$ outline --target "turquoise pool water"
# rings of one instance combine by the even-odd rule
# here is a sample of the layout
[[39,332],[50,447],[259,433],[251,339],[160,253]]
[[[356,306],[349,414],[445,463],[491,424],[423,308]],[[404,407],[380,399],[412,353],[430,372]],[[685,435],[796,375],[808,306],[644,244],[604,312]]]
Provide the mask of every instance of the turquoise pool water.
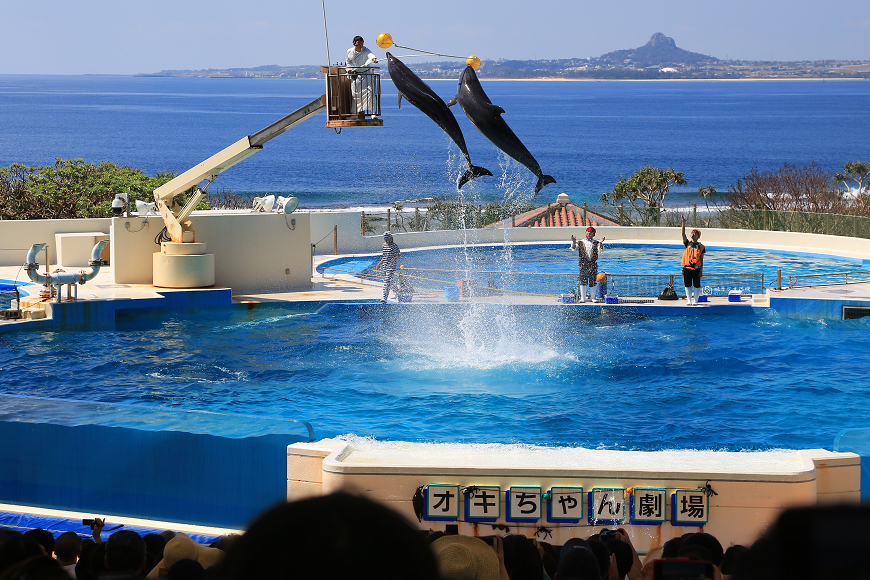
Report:
[[[0,336],[1,394],[140,406],[146,419],[152,408],[197,410],[310,421],[318,438],[346,434],[394,440],[521,443],[652,450],[678,448],[745,449],[829,447],[840,429],[864,426],[870,410],[866,378],[870,373],[870,318],[845,321],[791,319],[763,310],[749,316],[691,316],[669,317],[583,313],[567,308],[462,305],[450,309],[413,305],[373,313],[317,314],[318,304],[166,315],[132,314],[118,316],[115,329],[25,332]],[[509,248],[406,252],[403,263],[428,267],[462,264],[571,272],[576,258],[562,246],[520,246]],[[819,256],[711,249],[707,267],[817,272],[860,270],[856,261]],[[613,247],[602,259],[602,270],[671,271],[680,247]],[[227,418],[226,432],[238,437],[240,427]],[[56,405],[45,407],[46,419],[57,420]]]
[[[570,291],[576,284],[577,254],[569,249],[570,242],[565,244],[506,245],[488,245],[426,250],[412,250],[403,252],[400,264],[413,286],[428,289],[440,288],[459,279],[472,280],[480,287],[489,285],[521,292],[556,294]],[[706,249],[703,286],[709,286],[711,294],[726,295],[732,289],[739,289],[746,293],[762,293],[762,273],[765,287],[776,280],[777,270],[781,270],[785,286],[789,283],[788,276],[797,276],[803,284],[827,281],[843,281],[843,277],[808,278],[813,275],[870,270],[858,259],[812,254],[751,249],[737,249],[711,246]],[[607,244],[599,259],[599,271],[614,275],[610,280],[610,290],[623,295],[658,295],[670,275],[675,275],[675,287],[682,286],[679,263],[683,245],[647,245]],[[319,272],[371,274],[378,257],[339,258],[317,266]],[[870,279],[867,274],[858,274],[859,279]]]
[[161,317],[135,315],[119,317],[116,330],[17,333],[0,336],[2,393],[186,409],[197,409],[311,421],[319,438],[346,433],[396,440],[513,442],[636,449],[747,449],[829,447],[839,429],[863,426],[870,411],[870,393],[865,385],[870,365],[865,355],[870,347],[870,318],[847,321],[801,321],[770,314],[737,317],[707,316],[690,317],[582,316],[549,309],[521,310],[475,306],[450,317],[414,309],[406,316],[317,315],[311,310],[276,308]]

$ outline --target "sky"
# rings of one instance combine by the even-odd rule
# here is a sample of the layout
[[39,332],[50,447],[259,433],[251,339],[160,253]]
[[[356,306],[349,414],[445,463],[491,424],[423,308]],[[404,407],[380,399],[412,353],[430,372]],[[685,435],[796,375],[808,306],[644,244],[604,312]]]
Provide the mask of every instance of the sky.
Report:
[[[596,57],[611,51],[642,46],[657,31],[673,38],[680,48],[725,59],[750,60],[870,60],[870,15],[866,0],[609,0],[476,0],[351,2],[347,0],[325,0],[330,61],[342,60],[354,34],[363,35],[369,48],[382,57],[375,40],[379,32],[389,32],[398,45],[459,56],[476,55],[485,60],[504,58],[522,60]],[[322,0],[259,0],[247,3],[224,0],[78,0],[4,0],[0,33],[0,74],[137,74],[168,70],[249,67],[271,64],[286,66],[323,64],[327,61]]]

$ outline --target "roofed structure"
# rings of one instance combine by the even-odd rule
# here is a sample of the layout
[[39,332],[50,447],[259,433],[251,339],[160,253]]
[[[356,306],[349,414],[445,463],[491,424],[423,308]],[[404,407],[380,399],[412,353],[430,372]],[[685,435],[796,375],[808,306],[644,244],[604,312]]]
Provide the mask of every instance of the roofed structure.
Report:
[[527,212],[484,226],[488,228],[530,227],[586,227],[590,225],[595,226],[616,226],[621,225],[614,221],[590,210],[584,206],[579,206],[570,202],[569,196],[565,193],[560,193],[557,198],[557,202],[548,204]]

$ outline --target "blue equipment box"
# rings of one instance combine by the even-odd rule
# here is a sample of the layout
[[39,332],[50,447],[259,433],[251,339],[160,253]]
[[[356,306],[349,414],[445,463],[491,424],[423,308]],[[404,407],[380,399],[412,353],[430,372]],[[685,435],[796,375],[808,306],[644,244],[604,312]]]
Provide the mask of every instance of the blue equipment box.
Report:
[[605,303],[608,304],[617,304],[620,302],[619,301],[618,297],[614,296],[606,296],[605,299]]
[[572,294],[561,294],[560,299],[561,303],[568,304],[574,304],[576,301],[575,296]]
[[459,300],[459,287],[455,285],[449,285],[444,287],[444,293],[446,301],[454,302]]
[[704,303],[708,302],[708,296],[706,295],[700,295],[699,297],[698,295],[697,302],[700,302],[698,303],[704,302]]
[[403,303],[407,303],[412,301],[412,294],[408,293],[400,293],[399,295],[398,293],[398,298],[399,302]]
[[741,300],[741,294],[739,293],[732,292],[728,294],[728,301],[731,302],[740,302]]

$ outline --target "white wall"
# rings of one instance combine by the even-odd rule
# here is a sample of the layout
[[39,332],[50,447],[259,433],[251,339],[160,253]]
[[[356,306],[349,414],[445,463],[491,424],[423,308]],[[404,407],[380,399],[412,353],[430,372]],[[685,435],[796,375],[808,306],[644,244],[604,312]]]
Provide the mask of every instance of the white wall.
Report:
[[[788,248],[792,250],[812,253],[833,254],[857,258],[870,259],[870,239],[853,238],[815,234],[746,230],[702,229],[701,241],[707,245],[760,248]],[[535,242],[570,242],[570,235],[584,236],[585,227],[540,228],[477,229],[464,232],[454,230],[404,233],[394,232],[395,242],[403,249],[428,247],[446,245],[501,243],[509,239],[512,243]],[[319,213],[311,214],[320,234],[313,242],[332,230],[333,223],[339,225],[338,254],[358,254],[380,252],[382,238],[378,235],[361,237],[359,225],[360,212],[345,213]],[[670,227],[633,227],[601,226],[596,228],[597,238],[606,237],[610,242],[629,243],[659,243],[682,244],[680,228]],[[317,255],[332,254],[332,236],[318,246]]]
[[[411,521],[416,521],[411,500],[418,486],[433,483],[460,485],[499,485],[503,492],[513,485],[554,486],[582,486],[586,492],[596,486],[629,488],[640,487],[665,488],[669,494],[676,489],[696,489],[708,480],[718,495],[710,497],[709,521],[701,530],[713,534],[726,546],[732,543],[751,544],[784,509],[795,506],[837,503],[857,504],[860,500],[860,457],[851,453],[834,453],[819,449],[793,452],[794,466],[786,469],[772,467],[752,468],[737,453],[717,452],[716,467],[709,471],[692,464],[691,452],[672,451],[654,452],[592,451],[614,456],[619,468],[594,467],[595,459],[586,464],[570,462],[554,467],[544,467],[535,458],[536,449],[513,450],[509,456],[476,451],[472,445],[450,444],[456,451],[453,457],[427,455],[425,444],[403,443],[401,450],[409,459],[395,461],[395,454],[364,453],[362,458],[354,458],[347,443],[337,440],[323,440],[318,442],[293,444],[288,447],[288,501],[342,490],[361,494],[386,504],[403,514]],[[594,529],[585,520],[578,524],[563,524],[541,521],[531,525],[506,522],[504,509],[497,523],[509,525],[510,533],[532,536],[539,524],[552,530],[552,543],[561,544],[571,537],[589,537]],[[619,525],[627,530],[638,550],[646,551],[673,537],[698,529],[670,525],[627,525]],[[490,525],[459,522],[459,533],[473,536]],[[444,530],[444,522],[423,521],[420,529]]]
[[[242,212],[196,212],[190,217],[196,233],[196,241],[206,243],[206,252],[215,254],[215,286],[229,287],[238,292],[286,291],[311,288],[310,222],[308,214],[302,213],[290,215]],[[116,283],[152,284],[152,254],[160,250],[153,240],[163,227],[162,219],[152,217],[147,220],[147,228],[143,228],[146,220],[137,218],[114,218],[112,229],[112,262]],[[296,220],[295,229],[291,229],[290,220]]]
[[[101,232],[109,235],[111,219],[107,218],[87,219],[41,220],[0,220],[0,266],[11,266],[23,264],[26,258],[27,252],[34,243],[47,243],[49,250],[49,259],[52,264],[57,264],[57,255],[55,241],[55,234],[60,233],[89,232]],[[38,259],[43,260],[42,253]]]

